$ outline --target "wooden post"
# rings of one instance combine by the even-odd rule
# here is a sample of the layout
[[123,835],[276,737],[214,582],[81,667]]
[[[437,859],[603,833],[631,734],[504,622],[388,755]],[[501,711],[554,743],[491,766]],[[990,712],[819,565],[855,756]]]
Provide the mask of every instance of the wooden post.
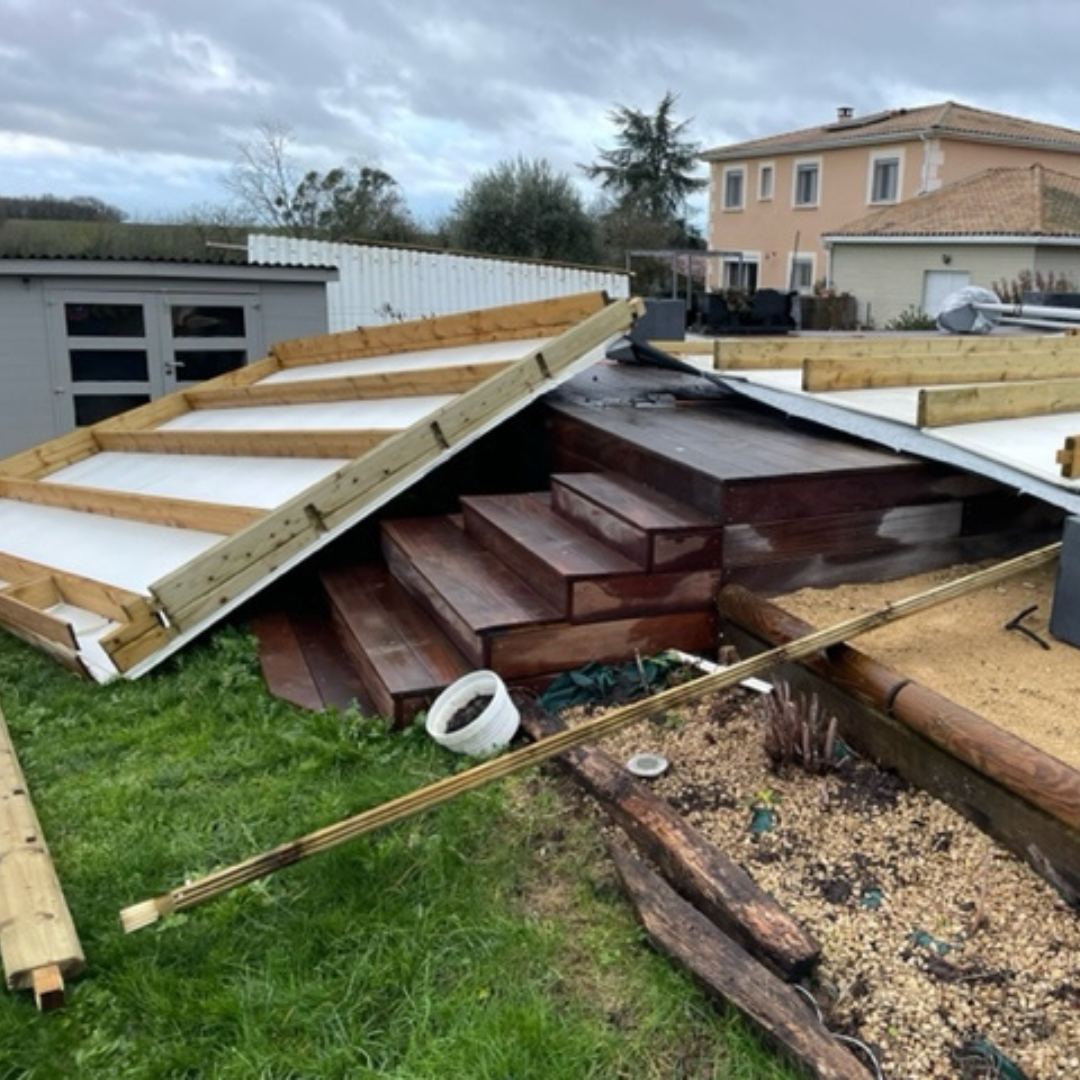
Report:
[[33,990],[38,1007],[44,1011],[59,1007],[64,1002],[64,978],[78,974],[85,964],[83,953],[2,714],[0,711],[0,953],[9,990]]
[[619,878],[653,943],[692,975],[708,993],[737,1007],[787,1057],[818,1080],[867,1080],[868,1074],[863,1065],[822,1027],[806,1001],[796,991],[742,951],[734,942],[634,856],[613,848],[612,854]]
[[[820,955],[820,944],[768,893],[738,865],[692,827],[667,802],[654,794],[603,750],[588,746],[573,748],[557,759],[592,797],[598,799],[611,816],[657,866],[676,890],[760,961],[791,982],[809,974]],[[527,710],[522,712],[522,725],[531,738],[540,739],[566,729],[558,720]]]

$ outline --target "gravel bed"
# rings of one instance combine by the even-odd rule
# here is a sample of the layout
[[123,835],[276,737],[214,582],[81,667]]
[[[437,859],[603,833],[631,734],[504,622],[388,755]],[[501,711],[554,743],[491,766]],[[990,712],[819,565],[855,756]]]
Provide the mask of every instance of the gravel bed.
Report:
[[764,750],[765,698],[740,688],[661,719],[646,721],[603,741],[602,747],[622,762],[642,751],[661,753],[671,762],[667,773],[647,782],[783,904],[822,943],[823,957],[809,989],[829,1029],[858,1039],[871,1050],[884,1077],[900,1080],[1007,1076],[1010,1061],[1030,1080],[1076,1080],[1080,1075],[1080,919],[1049,884],[945,804],[852,754],[819,776],[793,765],[776,772]]

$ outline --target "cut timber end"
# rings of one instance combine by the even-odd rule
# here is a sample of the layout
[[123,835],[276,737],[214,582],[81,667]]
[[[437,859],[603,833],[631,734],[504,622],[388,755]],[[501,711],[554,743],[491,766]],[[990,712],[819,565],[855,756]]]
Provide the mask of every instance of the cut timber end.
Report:
[[1061,467],[1061,476],[1070,479],[1080,478],[1080,435],[1066,437],[1063,449],[1057,452],[1056,461]]
[[0,952],[9,989],[32,989],[40,1009],[55,1008],[63,1003],[63,977],[76,975],[84,966],[83,952],[42,834],[2,713],[0,713]]
[[65,999],[65,987],[62,973],[58,965],[53,964],[35,970],[32,974],[32,988],[38,1009],[43,1012],[52,1011],[63,1006]]

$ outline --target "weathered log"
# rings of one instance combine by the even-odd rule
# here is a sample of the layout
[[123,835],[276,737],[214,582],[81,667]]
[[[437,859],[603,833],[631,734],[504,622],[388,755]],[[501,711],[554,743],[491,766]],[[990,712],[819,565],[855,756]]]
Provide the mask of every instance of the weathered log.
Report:
[[[767,892],[758,886],[744,870],[692,827],[664,800],[658,797],[603,750],[583,745],[568,751],[556,760],[595,798],[682,896],[760,961],[787,980],[795,981],[810,973],[820,955],[820,944]],[[522,711],[522,725],[531,738],[539,739],[565,730],[562,722],[525,707]]]
[[[806,686],[820,693],[841,716],[841,733],[852,745],[949,804],[1026,861],[1075,904],[1080,896],[1080,772],[934,691],[907,678],[845,643],[801,660],[782,676]],[[810,624],[740,587],[731,586],[721,591],[719,602],[725,637],[741,648],[772,648],[814,631]]]
[[687,970],[708,993],[738,1008],[784,1056],[819,1080],[866,1080],[868,1072],[852,1053],[823,1028],[807,1002],[792,988],[751,957],[640,860],[629,853],[613,848],[612,856],[622,887],[634,906],[653,944]]
[[0,712],[0,948],[8,989],[33,991],[39,1009],[55,1009],[64,1003],[64,977],[77,975],[84,967],[83,953],[27,788],[2,712]]

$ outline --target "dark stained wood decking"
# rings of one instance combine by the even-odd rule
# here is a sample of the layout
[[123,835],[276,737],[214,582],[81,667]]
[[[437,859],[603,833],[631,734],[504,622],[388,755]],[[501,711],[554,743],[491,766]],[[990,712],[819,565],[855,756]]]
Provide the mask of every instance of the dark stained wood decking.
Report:
[[[595,660],[615,663],[673,648],[709,655],[716,647],[715,595],[722,584],[737,582],[772,596],[799,587],[901,576],[969,559],[1012,554],[1052,539],[1060,532],[1060,512],[974,476],[797,425],[735,399],[590,402],[572,388],[545,403],[546,456],[551,466],[548,490],[461,496],[456,512],[388,518],[380,523],[381,556],[325,570],[320,580],[338,639],[333,679],[319,673],[318,649],[301,647],[301,638],[312,639],[310,607],[295,614],[288,608],[258,625],[267,680],[277,693],[310,707],[341,702],[343,665],[362,686],[361,705],[403,722],[428,706],[440,689],[471,668],[491,667],[510,681],[537,683]],[[601,376],[649,385],[655,374],[602,372]],[[338,700],[317,684],[322,678]]]

